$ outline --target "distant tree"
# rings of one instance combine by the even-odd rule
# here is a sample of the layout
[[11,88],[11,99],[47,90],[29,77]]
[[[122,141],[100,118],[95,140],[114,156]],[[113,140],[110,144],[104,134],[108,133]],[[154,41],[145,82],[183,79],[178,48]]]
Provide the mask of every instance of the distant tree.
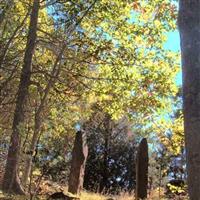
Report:
[[85,174],[84,188],[90,190],[102,192],[118,192],[122,190],[132,191],[135,187],[135,142],[133,134],[130,131],[128,121],[124,119],[117,121],[113,121],[110,116],[110,115],[102,112],[98,112],[92,116],[90,120],[86,124],[86,129],[88,140],[89,151]]

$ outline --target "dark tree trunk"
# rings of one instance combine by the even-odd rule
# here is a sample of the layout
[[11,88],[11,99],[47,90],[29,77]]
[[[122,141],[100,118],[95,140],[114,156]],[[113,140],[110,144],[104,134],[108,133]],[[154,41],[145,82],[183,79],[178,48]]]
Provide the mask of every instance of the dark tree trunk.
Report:
[[14,193],[19,194],[24,194],[24,190],[21,186],[18,175],[18,160],[19,162],[21,140],[20,135],[20,130],[23,125],[24,121],[25,110],[24,109],[26,103],[26,99],[28,95],[28,91],[30,83],[31,71],[32,60],[35,44],[36,38],[37,26],[39,6],[39,0],[34,0],[33,7],[31,14],[30,24],[29,29],[26,48],[24,58],[24,64],[23,64],[19,87],[17,95],[16,105],[13,122],[11,139],[8,153],[6,166],[5,171],[5,173],[2,187],[4,192]]
[[138,149],[136,165],[136,199],[143,199],[147,198],[147,194],[148,178],[148,146],[146,138],[143,138],[139,145]]
[[182,60],[183,82],[183,102],[184,124],[185,137],[186,149],[186,158],[188,178],[188,185],[189,195],[191,200],[200,200],[200,0],[179,0],[179,17],[178,21],[181,41],[181,54]]
[[72,153],[72,158],[71,169],[69,179],[69,187],[68,191],[73,194],[79,194],[83,186],[84,176],[85,167],[86,161],[88,154],[88,149],[86,141],[86,135],[82,131],[78,131],[76,134],[74,145]]

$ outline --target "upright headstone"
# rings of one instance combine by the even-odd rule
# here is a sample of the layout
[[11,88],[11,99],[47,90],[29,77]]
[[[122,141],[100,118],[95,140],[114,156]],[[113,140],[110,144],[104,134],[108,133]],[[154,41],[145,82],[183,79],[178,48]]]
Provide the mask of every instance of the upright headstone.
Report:
[[72,153],[71,172],[70,170],[69,182],[68,187],[69,185],[68,191],[73,194],[79,194],[83,186],[84,176],[85,167],[86,161],[88,154],[88,148],[86,140],[86,136],[84,132],[82,131],[78,131],[76,134],[74,145]]
[[138,149],[136,164],[136,200],[143,199],[147,198],[147,194],[148,178],[148,146],[146,138],[143,138],[140,143]]

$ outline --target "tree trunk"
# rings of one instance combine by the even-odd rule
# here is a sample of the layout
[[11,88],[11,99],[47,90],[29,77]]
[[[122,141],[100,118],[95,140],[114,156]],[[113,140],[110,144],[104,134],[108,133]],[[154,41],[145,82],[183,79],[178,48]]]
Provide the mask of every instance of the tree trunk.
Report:
[[148,178],[148,146],[146,138],[143,138],[139,145],[138,149],[136,165],[136,199],[145,199],[147,198],[147,194]]
[[186,148],[186,158],[188,178],[188,185],[189,195],[191,200],[200,200],[200,136],[200,0],[179,0],[179,17],[178,19],[181,43],[182,71],[183,71],[183,101],[184,123],[185,138]]
[[33,155],[34,153],[40,132],[42,121],[42,120],[41,116],[44,109],[45,104],[51,88],[52,88],[56,81],[56,79],[59,75],[60,71],[60,64],[59,64],[65,49],[66,49],[66,45],[64,42],[59,53],[57,57],[53,66],[53,69],[51,73],[51,77],[46,86],[44,91],[44,95],[37,110],[35,114],[35,118],[34,123],[35,121],[34,128],[34,132],[32,138],[30,147],[29,152],[26,158],[25,163],[23,177],[22,181],[24,186],[26,186],[30,175],[32,164]]
[[83,186],[84,176],[85,167],[86,161],[88,154],[88,149],[86,141],[86,136],[83,132],[79,131],[76,134],[74,145],[72,153],[72,158],[71,169],[69,179],[69,187],[68,191],[73,194],[79,194]]
[[40,131],[41,123],[41,113],[36,113],[35,118],[35,123],[33,136],[31,142],[30,148],[27,154],[27,156],[25,160],[24,169],[23,177],[22,178],[22,182],[24,186],[26,186],[28,181],[28,179],[30,175],[32,164],[33,155],[35,150],[39,135]]
[[38,17],[39,5],[40,5],[39,0],[34,0],[33,7],[31,14],[30,24],[29,29],[26,48],[24,58],[24,63],[23,65],[21,74],[19,87],[17,95],[16,105],[13,122],[11,139],[8,153],[6,166],[5,171],[5,173],[2,187],[4,192],[14,193],[19,194],[24,194],[24,190],[21,186],[18,175],[18,165],[20,154],[20,146],[21,141],[20,134],[20,129],[24,122],[24,118],[25,112],[24,108],[26,103],[26,101],[28,94],[29,84],[30,86],[31,71],[32,59],[35,45],[37,28]]

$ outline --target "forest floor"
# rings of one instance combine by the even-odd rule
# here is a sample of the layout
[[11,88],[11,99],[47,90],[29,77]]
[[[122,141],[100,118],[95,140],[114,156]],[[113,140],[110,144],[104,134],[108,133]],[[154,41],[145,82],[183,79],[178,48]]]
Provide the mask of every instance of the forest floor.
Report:
[[[82,191],[79,197],[80,197],[80,200],[106,200],[110,199],[117,200],[135,200],[134,195],[128,194],[123,192],[117,196],[103,195],[101,194],[84,191]],[[163,195],[159,196],[157,192],[153,191],[149,197],[146,199],[151,200],[188,200],[188,198],[184,197],[180,197],[168,198]],[[30,196],[20,196],[4,195],[1,191],[0,193],[0,200],[29,200],[31,199]],[[36,197],[31,200],[47,200],[49,195],[37,195]]]
[[[26,196],[19,196],[7,195],[3,194],[0,189],[0,200],[47,200],[51,194],[58,192],[62,192],[65,194],[69,193],[67,192],[68,188],[65,186],[49,181],[43,181],[45,182],[41,182],[40,186],[34,196],[31,197],[30,194]],[[123,192],[115,196],[108,195],[96,193],[85,191],[83,190],[79,196],[80,200],[106,200],[110,199],[117,200],[134,200],[134,194]],[[158,190],[158,189],[150,192],[147,199],[150,200],[187,200],[188,198],[182,196],[172,197],[174,198],[165,197],[163,188],[162,190],[161,188],[160,195]]]
[[[111,197],[110,196],[98,194],[99,193],[94,193],[83,191],[80,196],[80,200],[107,200]],[[30,200],[30,197],[18,196],[8,196],[1,194],[0,195],[0,200]],[[173,198],[159,197],[161,198],[154,196],[147,198],[149,200],[188,200],[188,198],[184,198],[180,197]],[[132,200],[136,199],[131,195],[129,195],[125,193],[116,197],[112,197],[113,200]],[[34,200],[46,200],[49,198],[46,196],[38,196],[33,199]]]

